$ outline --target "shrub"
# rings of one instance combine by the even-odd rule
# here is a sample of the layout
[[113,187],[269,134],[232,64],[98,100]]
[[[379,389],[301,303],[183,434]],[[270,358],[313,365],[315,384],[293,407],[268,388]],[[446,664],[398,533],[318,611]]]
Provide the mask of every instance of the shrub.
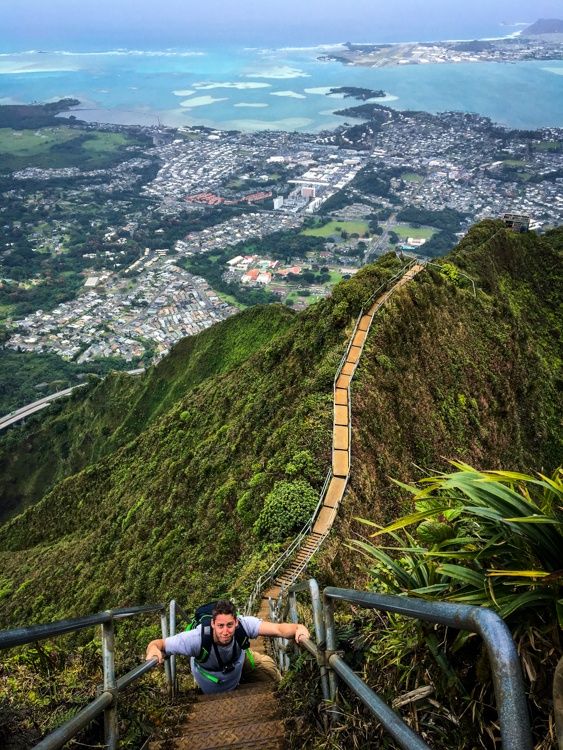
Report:
[[296,531],[308,521],[318,501],[318,495],[316,491],[308,482],[301,480],[291,482],[283,481],[278,482],[267,496],[262,510],[254,526],[254,530],[258,537],[272,541],[281,541]]

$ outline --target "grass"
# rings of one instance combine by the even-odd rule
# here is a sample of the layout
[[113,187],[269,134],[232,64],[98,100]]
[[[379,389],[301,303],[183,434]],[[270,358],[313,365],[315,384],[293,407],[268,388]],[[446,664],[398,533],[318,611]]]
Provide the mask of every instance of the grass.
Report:
[[0,128],[0,171],[13,171],[31,166],[44,169],[51,168],[78,167],[90,169],[98,169],[110,167],[120,160],[125,146],[138,144],[138,140],[120,133],[108,133],[100,131],[87,131],[63,125],[39,129],[18,131],[10,128]]
[[330,222],[321,227],[310,228],[302,231],[301,234],[306,236],[323,237],[329,237],[330,235],[338,233],[340,230],[348,232],[348,234],[356,233],[360,235],[360,236],[369,231],[369,227],[367,222],[341,221],[330,221]]
[[4,304],[6,305],[0,305],[0,321],[4,320],[8,318],[12,315],[14,309],[14,305],[8,305]]
[[334,285],[338,283],[343,280],[342,279],[343,277],[341,273],[337,271],[330,271],[330,281],[325,284],[325,286],[330,286]]
[[92,137],[85,141],[83,145],[84,150],[93,154],[106,153],[115,151],[129,143],[129,139],[121,133],[94,132]]
[[534,143],[532,146],[533,150],[538,151],[546,151],[544,152],[552,151],[556,151],[560,149],[563,144],[559,141],[543,141],[538,143]]
[[409,237],[416,239],[430,239],[433,235],[437,233],[437,230],[431,227],[413,227],[408,224],[397,224],[390,229],[397,234],[402,239],[406,239]]
[[285,301],[289,300],[293,300],[295,302],[305,303],[308,306],[317,302],[323,298],[319,295],[312,294],[309,296],[302,296],[300,292],[296,291],[291,291],[286,297]]
[[422,182],[425,178],[421,175],[416,173],[410,172],[404,172],[401,176],[405,182],[418,183]]
[[21,131],[17,131],[10,128],[0,128],[0,153],[9,155],[30,157],[46,153],[54,146],[59,145],[76,138],[76,132],[67,127],[59,127],[55,128],[45,128],[38,131],[25,130]]
[[216,292],[220,299],[227,303],[236,307],[241,310],[247,309],[248,306],[244,304],[239,301],[232,295],[227,294],[222,292]]
[[503,161],[503,166],[510,167],[523,167],[525,166],[525,162],[520,160],[510,159],[508,159]]

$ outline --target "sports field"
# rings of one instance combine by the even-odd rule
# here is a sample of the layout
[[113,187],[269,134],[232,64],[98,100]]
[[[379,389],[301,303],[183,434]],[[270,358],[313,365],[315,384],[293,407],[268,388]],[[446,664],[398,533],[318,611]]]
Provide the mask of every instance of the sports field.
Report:
[[410,237],[414,239],[429,239],[439,231],[431,227],[421,226],[423,227],[413,227],[408,224],[398,224],[391,227],[391,231],[395,232],[401,239],[406,239]]
[[342,230],[350,234],[356,233],[361,236],[370,230],[367,222],[357,221],[330,221],[330,222],[320,227],[310,228],[304,230],[300,233],[307,236],[324,237],[328,237],[334,234],[339,234]]
[[401,175],[403,180],[407,182],[418,183],[422,182],[424,179],[422,175],[416,173],[410,172],[406,172]]

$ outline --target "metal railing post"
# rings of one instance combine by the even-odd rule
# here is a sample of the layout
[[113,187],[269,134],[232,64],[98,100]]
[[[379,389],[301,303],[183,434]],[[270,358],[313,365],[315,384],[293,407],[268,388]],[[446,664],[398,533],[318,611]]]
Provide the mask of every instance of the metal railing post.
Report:
[[[336,652],[336,639],[333,606],[331,599],[324,594],[323,596],[324,604],[324,609],[326,632],[326,650],[329,654]],[[337,691],[337,685],[336,676],[325,653],[325,663],[327,663],[330,698],[334,703],[336,701]]]
[[112,702],[104,711],[104,731],[105,743],[107,750],[116,750],[118,741],[117,691],[117,687],[115,673],[115,635],[113,618],[102,624],[102,644],[103,666],[103,686],[104,692],[108,692],[112,694],[113,698]]
[[[170,664],[167,658],[164,663],[164,666],[168,689],[169,696],[172,697],[173,693],[173,687],[171,675],[171,669]],[[163,640],[168,637],[168,623],[165,611],[163,611],[160,616],[161,622],[161,631]]]
[[[297,603],[296,592],[290,591],[288,596],[289,602],[289,618],[292,623],[298,623],[298,618]],[[298,653],[299,647],[294,643],[294,653]]]
[[323,610],[319,587],[316,579],[312,578],[308,581],[312,602],[313,617],[318,650],[323,657],[319,660],[321,687],[323,699],[328,701],[331,697],[328,676],[327,666],[325,654],[326,642],[326,632],[325,623],[323,619]]
[[[175,697],[177,690],[176,656],[171,654],[168,661],[169,665],[171,686],[171,697]],[[176,601],[172,599],[169,606],[169,628],[170,638],[176,634]]]

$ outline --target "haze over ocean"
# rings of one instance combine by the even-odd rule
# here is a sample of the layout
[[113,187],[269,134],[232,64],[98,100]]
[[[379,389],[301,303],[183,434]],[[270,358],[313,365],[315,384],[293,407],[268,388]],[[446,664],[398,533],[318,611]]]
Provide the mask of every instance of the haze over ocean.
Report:
[[3,24],[0,33],[0,104],[45,101],[71,96],[80,99],[83,119],[109,122],[154,124],[159,120],[170,125],[195,124],[248,130],[271,128],[312,131],[333,127],[345,121],[332,113],[345,103],[325,96],[329,87],[353,85],[386,90],[389,105],[401,109],[420,109],[432,112],[455,110],[479,112],[502,124],[523,128],[563,126],[563,61],[492,64],[405,66],[381,69],[356,68],[316,60],[323,51],[312,46],[340,42],[386,42],[497,37],[515,33],[541,16],[563,17],[561,1],[497,0],[493,8],[482,0],[474,0],[470,10],[450,0],[398,0],[392,5],[375,0],[351,0],[347,3],[287,0],[275,7],[250,0],[228,3],[224,0],[209,0],[204,7],[188,8],[178,0],[163,0],[158,4],[141,0],[133,5],[115,0],[83,0],[79,10],[71,0],[40,4],[38,0],[20,0],[16,8],[3,9]]

